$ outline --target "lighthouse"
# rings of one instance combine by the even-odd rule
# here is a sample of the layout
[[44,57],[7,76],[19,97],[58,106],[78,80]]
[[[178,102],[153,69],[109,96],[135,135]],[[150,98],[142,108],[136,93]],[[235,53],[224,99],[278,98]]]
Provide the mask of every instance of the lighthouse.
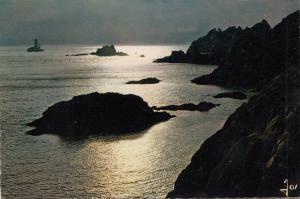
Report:
[[44,50],[40,48],[40,45],[37,38],[35,38],[34,41],[34,46],[27,49],[27,52],[40,52],[44,51]]

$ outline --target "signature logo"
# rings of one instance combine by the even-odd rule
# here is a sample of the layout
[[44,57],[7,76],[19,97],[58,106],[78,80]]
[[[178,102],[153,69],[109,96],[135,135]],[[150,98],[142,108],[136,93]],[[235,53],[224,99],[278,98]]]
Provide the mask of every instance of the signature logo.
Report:
[[288,180],[287,178],[284,182],[285,186],[285,188],[279,190],[285,194],[285,196],[289,197],[289,192],[292,191],[296,190],[298,188],[298,184],[289,184]]

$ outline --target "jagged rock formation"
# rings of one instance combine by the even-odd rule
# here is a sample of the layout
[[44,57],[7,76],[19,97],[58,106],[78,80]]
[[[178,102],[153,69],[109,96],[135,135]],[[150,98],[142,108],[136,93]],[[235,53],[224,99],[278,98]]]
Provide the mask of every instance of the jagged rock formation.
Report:
[[180,110],[193,111],[197,111],[204,112],[209,111],[209,110],[218,106],[219,106],[219,104],[215,104],[208,102],[200,102],[200,103],[196,105],[196,104],[189,103],[178,105],[171,105],[159,107],[153,107],[153,109],[158,110],[170,110],[175,111]]
[[172,51],[171,55],[166,57],[154,60],[154,62],[160,63],[161,62],[178,63],[184,63],[188,62],[188,60],[186,55],[183,51],[179,50],[181,51]]
[[[198,78],[198,83],[207,83],[231,86],[255,87],[260,88],[260,92],[236,110],[228,119],[222,129],[205,141],[193,157],[190,164],[181,173],[175,183],[174,190],[166,197],[272,197],[287,196],[279,190],[286,188],[285,180],[287,179],[290,185],[300,184],[300,94],[299,43],[299,11],[288,16],[272,29],[268,30],[264,24],[258,24],[251,28],[246,29],[237,39],[230,52],[215,71],[211,74]],[[293,190],[289,189],[289,196],[300,196],[300,189]]]
[[226,92],[224,93],[220,93],[214,96],[216,98],[226,98],[241,99],[247,99],[247,95],[241,92]]
[[284,70],[285,67],[292,64],[296,64],[299,58],[299,11],[296,11],[285,18],[277,25],[272,30],[267,21],[263,20],[262,22],[256,24],[250,28],[231,27],[223,31],[214,29],[205,36],[200,38],[192,43],[186,53],[179,51],[174,52],[169,56],[161,59],[157,59],[156,62],[179,62],[205,64],[215,64],[220,66],[210,74],[193,79],[191,83],[202,84],[209,84],[233,87],[258,88],[271,80],[275,76]]
[[202,84],[212,84],[224,86],[237,87],[259,88],[284,70],[289,65],[293,65],[297,64],[299,57],[299,11],[298,11],[291,14],[282,20],[282,22],[277,25],[272,29],[264,22],[255,25],[251,28],[246,28],[235,40],[228,55],[219,63],[219,67],[210,74],[202,76],[192,80],[193,83]]
[[44,112],[42,117],[28,124],[28,125],[36,128],[28,132],[28,134],[37,135],[49,133],[50,134],[56,134],[64,136],[83,136],[91,134],[110,135],[117,135],[141,131],[157,123],[168,120],[172,117],[169,113],[163,112],[154,112],[141,97],[134,95],[124,95],[116,93],[106,93],[100,94],[96,92],[91,94],[76,96],[68,101],[64,101],[57,103],[50,107]]
[[[296,68],[289,68],[288,72],[284,72],[275,78],[270,84],[263,88],[258,95],[253,97],[246,103],[237,109],[228,119],[222,129],[205,141],[193,157],[190,164],[181,173],[176,180],[174,190],[169,193],[167,197],[271,197],[286,196],[279,190],[285,187],[284,182],[287,178],[290,184],[300,184],[300,160],[299,156],[300,152],[300,98],[299,94],[300,90],[300,71],[297,64]],[[289,189],[289,196],[300,196],[300,188],[293,191]]]
[[171,55],[160,59],[155,60],[155,62],[159,62],[182,63],[186,63],[209,64],[218,64],[228,55],[235,40],[243,31],[240,27],[230,27],[223,31],[220,29],[213,29],[206,35],[202,37],[197,40],[192,42],[192,43],[185,54],[183,51],[172,51]]
[[101,48],[98,48],[96,52],[90,53],[91,55],[104,56],[117,56],[115,55],[122,56],[127,56],[129,55],[123,52],[117,52],[114,46],[115,45],[106,45]]
[[130,81],[125,84],[156,84],[160,82],[160,80],[156,78],[147,78],[139,80],[135,81]]

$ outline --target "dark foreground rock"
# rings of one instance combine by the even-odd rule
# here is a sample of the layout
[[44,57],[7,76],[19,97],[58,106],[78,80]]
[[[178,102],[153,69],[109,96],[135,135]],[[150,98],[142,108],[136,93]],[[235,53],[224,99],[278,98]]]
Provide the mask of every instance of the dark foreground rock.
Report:
[[28,124],[28,126],[34,127],[36,128],[27,133],[33,135],[47,134],[57,134],[65,136],[82,136],[91,134],[110,135],[117,135],[135,132],[144,130],[157,123],[168,120],[172,117],[169,113],[163,112],[154,112],[141,97],[134,95],[124,95],[116,93],[106,93],[100,94],[96,92],[91,94],[76,96],[68,101],[63,101],[53,105],[44,112],[42,117]]
[[[246,103],[237,109],[227,120],[222,129],[205,141],[200,148],[192,158],[191,162],[181,173],[176,180],[174,190],[166,197],[272,197],[287,196],[279,190],[287,187],[284,180],[288,179],[289,185],[300,185],[300,98],[299,94],[300,90],[300,73],[299,68],[296,69],[286,69],[289,71],[276,76],[273,81],[264,87],[258,95],[253,97]],[[300,188],[293,190],[289,190],[289,196],[300,196]]]
[[196,105],[197,104],[188,103],[180,105],[171,105],[159,107],[154,107],[155,110],[170,110],[175,111],[180,110],[195,111],[199,111],[203,112],[208,111],[211,109],[217,107],[215,106],[219,106],[219,104],[215,104],[208,102],[200,102],[200,103]]
[[114,45],[106,45],[101,48],[98,48],[96,52],[90,53],[91,55],[104,56],[127,56],[129,55],[123,52],[117,52]]
[[156,78],[146,78],[141,80],[135,81],[130,81],[125,84],[156,84],[160,82],[160,80]]
[[216,98],[226,98],[241,99],[247,99],[247,95],[241,92],[226,92],[224,93],[220,93],[214,96]]

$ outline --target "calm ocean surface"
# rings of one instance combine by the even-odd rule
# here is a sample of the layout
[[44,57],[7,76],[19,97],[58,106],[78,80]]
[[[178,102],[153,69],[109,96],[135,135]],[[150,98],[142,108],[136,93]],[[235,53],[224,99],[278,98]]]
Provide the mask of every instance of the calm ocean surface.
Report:
[[[243,101],[228,99],[215,99],[212,95],[229,90],[215,86],[203,86],[191,84],[190,79],[211,72],[216,66],[184,64],[164,64],[152,63],[152,59],[169,55],[171,50],[186,50],[188,46],[116,46],[117,50],[129,53],[129,57],[99,57],[90,55],[79,57],[66,57],[65,54],[92,52],[96,50],[97,46],[73,46],[42,46],[46,51],[42,53],[26,53],[26,46],[0,47],[0,119],[1,141],[1,191],[4,198],[101,198],[164,197],[171,190],[178,175],[188,164],[192,156],[204,141],[223,125],[226,119]],[[158,106],[191,102],[196,103],[205,100],[222,105],[206,113],[182,111],[173,112],[177,117],[165,122],[157,124],[146,130],[137,134],[119,137],[92,136],[84,140],[77,140],[67,139],[52,135],[32,136],[23,134],[31,128],[24,125],[41,116],[42,112],[55,103],[64,100],[69,100],[73,95],[85,94],[95,92],[109,92],[132,93],[140,96],[152,106]],[[147,77],[156,77],[162,80],[160,84],[148,85],[130,85],[124,84],[130,80],[138,80]],[[139,57],[143,53],[145,58]]]

